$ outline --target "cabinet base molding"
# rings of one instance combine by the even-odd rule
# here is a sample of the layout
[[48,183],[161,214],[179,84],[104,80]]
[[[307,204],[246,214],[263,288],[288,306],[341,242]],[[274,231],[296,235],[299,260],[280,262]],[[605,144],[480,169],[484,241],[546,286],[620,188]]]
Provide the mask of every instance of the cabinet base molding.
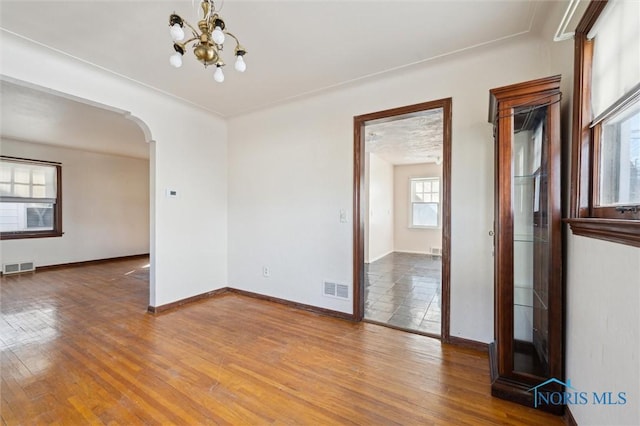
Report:
[[[536,385],[528,385],[521,382],[513,381],[498,375],[496,344],[493,342],[489,344],[489,357],[491,381],[491,392],[492,396],[509,401],[534,408],[560,416],[565,413],[565,405],[545,404],[535,406],[534,393],[531,389]],[[556,388],[548,391],[557,392]],[[547,391],[546,387],[543,391]]]

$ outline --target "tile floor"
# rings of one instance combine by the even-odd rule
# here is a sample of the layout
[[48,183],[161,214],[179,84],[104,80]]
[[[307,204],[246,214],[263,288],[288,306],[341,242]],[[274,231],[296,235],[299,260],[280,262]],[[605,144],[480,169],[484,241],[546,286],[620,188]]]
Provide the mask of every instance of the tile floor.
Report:
[[440,335],[441,307],[441,257],[425,255],[394,252],[370,264],[365,264],[365,319],[411,330]]

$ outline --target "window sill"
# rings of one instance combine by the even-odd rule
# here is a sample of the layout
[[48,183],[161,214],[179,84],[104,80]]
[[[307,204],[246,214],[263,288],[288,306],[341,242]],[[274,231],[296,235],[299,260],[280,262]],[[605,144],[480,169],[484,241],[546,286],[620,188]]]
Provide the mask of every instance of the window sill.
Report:
[[563,221],[569,224],[573,234],[632,246],[636,247],[640,247],[640,221],[635,220],[602,219],[600,218],[570,218]]
[[27,232],[5,233],[0,233],[0,240],[9,240],[22,239],[39,238],[62,237],[64,233],[56,231],[48,231],[44,232]]

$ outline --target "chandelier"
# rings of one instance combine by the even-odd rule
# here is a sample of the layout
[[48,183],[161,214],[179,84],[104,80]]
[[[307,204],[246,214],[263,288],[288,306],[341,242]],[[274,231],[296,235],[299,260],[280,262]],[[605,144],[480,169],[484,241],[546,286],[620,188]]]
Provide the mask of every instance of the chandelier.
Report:
[[[182,57],[186,50],[186,46],[193,42],[193,52],[196,57],[204,66],[215,65],[214,80],[220,83],[224,81],[224,75],[222,69],[225,64],[221,56],[226,36],[233,38],[236,43],[234,53],[236,57],[235,68],[238,72],[243,72],[247,69],[243,57],[246,53],[245,48],[241,46],[236,36],[225,30],[225,23],[216,10],[213,0],[202,0],[201,5],[203,16],[198,23],[198,30],[174,12],[169,19],[170,33],[173,40],[175,53],[170,56],[170,64],[178,69],[182,64]],[[192,31],[192,37],[185,41],[184,24]]]

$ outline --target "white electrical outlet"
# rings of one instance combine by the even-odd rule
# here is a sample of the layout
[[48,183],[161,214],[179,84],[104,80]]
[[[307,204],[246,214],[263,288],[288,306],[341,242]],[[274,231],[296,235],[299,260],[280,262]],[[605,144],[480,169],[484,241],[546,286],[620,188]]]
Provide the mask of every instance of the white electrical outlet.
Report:
[[263,266],[262,271],[263,277],[268,278],[270,277],[270,268],[267,266]]

